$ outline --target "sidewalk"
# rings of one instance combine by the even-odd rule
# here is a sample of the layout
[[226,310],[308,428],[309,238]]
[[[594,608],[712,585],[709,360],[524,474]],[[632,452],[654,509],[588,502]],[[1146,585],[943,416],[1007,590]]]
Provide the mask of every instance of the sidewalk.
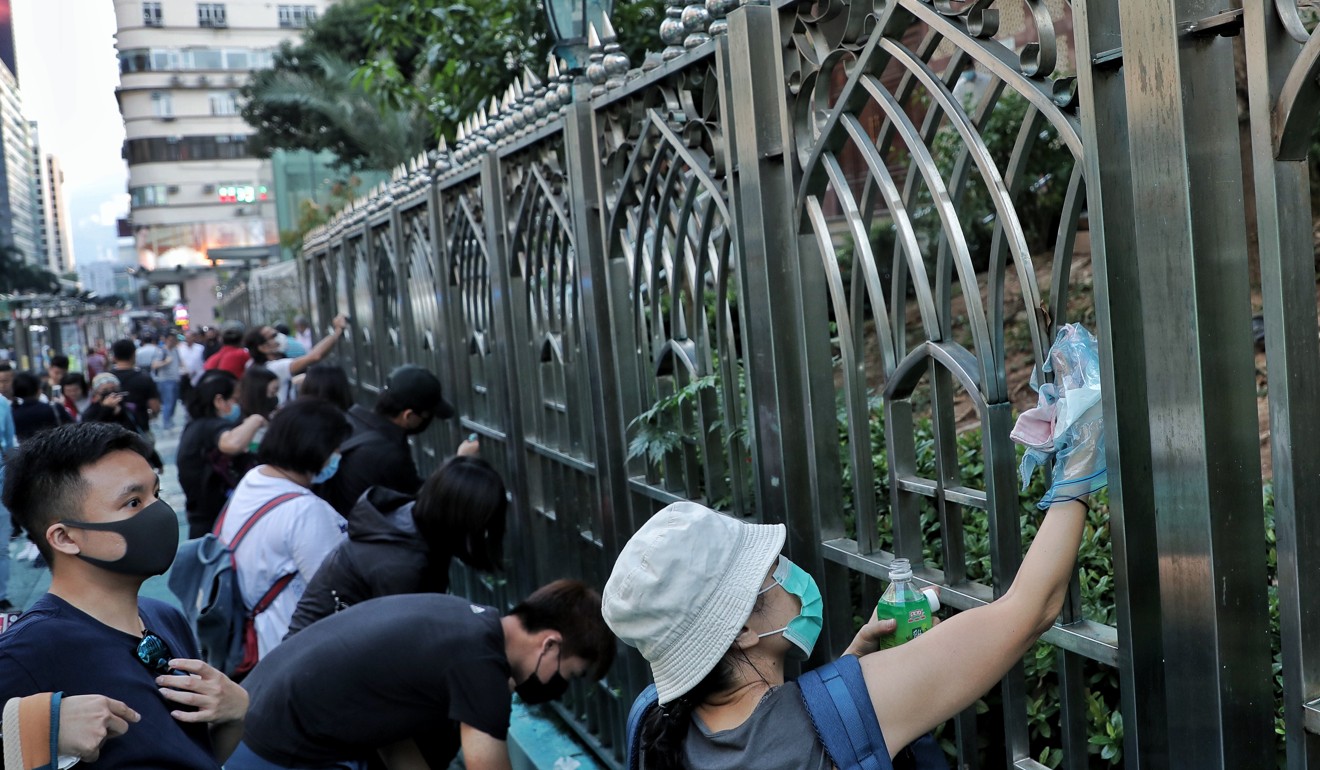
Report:
[[[50,581],[50,570],[44,567],[35,567],[33,561],[15,558],[25,550],[29,543],[27,537],[18,537],[9,544],[11,567],[8,598],[16,607],[25,610],[48,589]],[[178,440],[181,433],[181,427],[177,425],[170,433],[156,432],[157,449],[165,465],[160,478],[161,488],[160,497],[175,509],[180,525],[180,542],[187,539],[188,529],[184,516],[184,495],[178,482],[177,469],[174,463]],[[140,595],[164,601],[178,607],[178,601],[168,589],[167,574],[146,580]]]

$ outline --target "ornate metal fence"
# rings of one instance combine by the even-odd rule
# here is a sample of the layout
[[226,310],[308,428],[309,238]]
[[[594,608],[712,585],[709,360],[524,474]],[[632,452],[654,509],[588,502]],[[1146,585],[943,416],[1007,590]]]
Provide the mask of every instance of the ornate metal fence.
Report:
[[[354,316],[342,354],[361,398],[370,402],[385,374],[404,361],[437,370],[461,413],[460,421],[431,430],[416,451],[425,470],[471,432],[514,494],[508,572],[492,580],[463,575],[455,589],[503,606],[552,577],[575,575],[602,585],[620,545],[657,508],[679,498],[790,527],[788,551],[821,579],[830,608],[820,656],[852,636],[852,607],[871,603],[894,556],[919,564],[919,579],[944,586],[945,602],[957,610],[990,602],[1011,581],[1021,556],[1023,511],[1010,439],[1015,391],[1038,369],[1056,328],[1094,310],[1104,350],[1116,625],[1087,615],[1076,583],[1058,624],[1045,636],[1056,696],[1029,696],[1021,666],[1003,680],[993,721],[968,711],[946,733],[962,765],[1079,768],[1095,761],[1090,746],[1119,743],[1096,733],[1090,680],[1116,669],[1125,767],[1266,767],[1275,765],[1266,579],[1231,36],[1245,28],[1269,356],[1282,673],[1289,768],[1320,768],[1320,452],[1304,439],[1320,424],[1320,375],[1306,155],[1320,100],[1320,48],[1285,1],[1251,0],[1224,14],[1208,0],[885,0],[874,4],[778,0],[718,17],[708,37],[700,5],[672,5],[664,33],[671,44],[661,63],[630,72],[613,47],[596,52],[586,81],[553,73],[547,84],[526,81],[465,126],[453,151],[420,157],[305,243],[302,283],[319,327],[339,310]],[[626,655],[605,683],[577,687],[561,711],[608,764],[622,758],[623,714],[646,681],[642,661]],[[1017,104],[1007,150],[986,139],[992,121]],[[1024,31],[1011,45],[997,38],[1010,11],[1025,11]],[[1048,212],[1025,215],[1047,182],[1060,190]],[[1049,736],[1028,734],[1031,715],[1059,711]],[[1039,154],[1065,158],[1053,179],[1032,171]],[[1094,270],[1078,268],[1084,228]],[[971,70],[980,84],[969,99],[959,77]]]

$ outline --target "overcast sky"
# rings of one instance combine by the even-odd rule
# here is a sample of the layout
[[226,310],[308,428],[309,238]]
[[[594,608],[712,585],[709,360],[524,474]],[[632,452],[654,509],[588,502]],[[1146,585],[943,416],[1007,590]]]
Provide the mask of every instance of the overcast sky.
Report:
[[120,155],[125,133],[114,95],[119,79],[114,43],[115,23],[113,5],[109,0],[12,0],[20,85],[27,118],[38,121],[42,152],[58,155],[65,173],[65,192],[73,224],[73,248],[77,262],[92,261],[115,248],[114,218],[127,215],[126,166]]

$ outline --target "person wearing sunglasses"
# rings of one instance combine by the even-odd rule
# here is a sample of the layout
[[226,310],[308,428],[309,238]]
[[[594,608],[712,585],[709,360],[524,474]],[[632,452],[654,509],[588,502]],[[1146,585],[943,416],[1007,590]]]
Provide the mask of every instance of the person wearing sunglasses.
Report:
[[216,770],[240,739],[249,698],[243,689],[200,659],[188,624],[179,609],[137,594],[146,578],[164,573],[172,563],[179,542],[180,518],[159,496],[159,480],[147,462],[151,449],[138,434],[109,423],[70,424],[35,435],[7,457],[8,479],[3,492],[4,503],[32,537],[52,571],[50,588],[0,639],[0,701],[46,692],[96,693],[123,703],[141,718],[122,735],[104,744],[97,768],[179,768]]

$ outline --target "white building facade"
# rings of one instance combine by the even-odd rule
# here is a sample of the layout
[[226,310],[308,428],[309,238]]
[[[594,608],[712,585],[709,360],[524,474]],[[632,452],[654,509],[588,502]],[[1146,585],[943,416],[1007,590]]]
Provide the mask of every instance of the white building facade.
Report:
[[149,268],[205,264],[209,249],[269,245],[279,242],[270,162],[251,157],[246,140],[253,130],[239,116],[238,91],[253,70],[269,66],[274,51],[282,41],[294,38],[329,4],[329,0],[195,2],[191,0],[114,0],[121,82],[117,95],[127,134],[124,153],[129,169],[130,216],[140,263]]
[[40,201],[43,220],[43,234],[46,250],[47,269],[58,276],[77,271],[71,244],[67,202],[63,189],[64,179],[63,171],[57,155],[45,154],[40,160]]

